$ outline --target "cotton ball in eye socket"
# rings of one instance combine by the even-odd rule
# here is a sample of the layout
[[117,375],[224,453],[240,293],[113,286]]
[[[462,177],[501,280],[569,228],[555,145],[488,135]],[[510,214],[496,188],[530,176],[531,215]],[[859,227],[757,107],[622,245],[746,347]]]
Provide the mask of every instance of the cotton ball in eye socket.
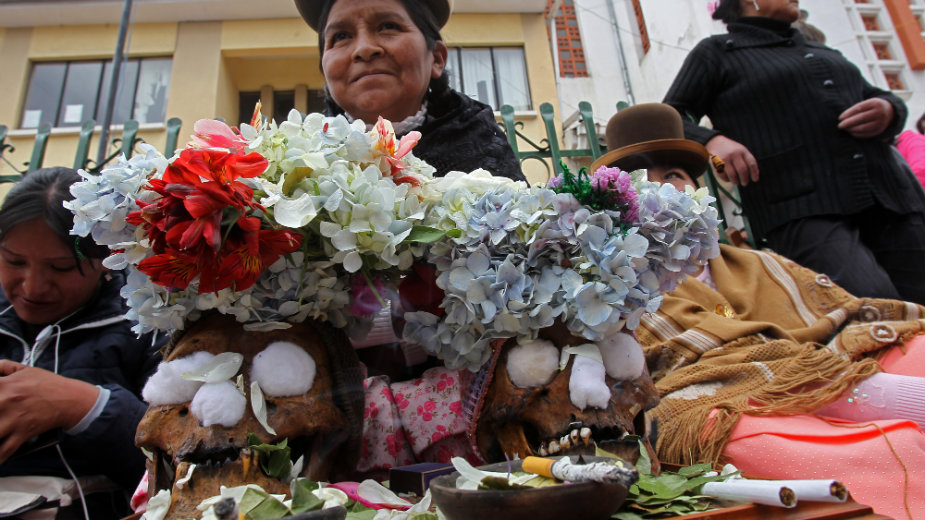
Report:
[[215,356],[207,351],[197,351],[190,355],[170,361],[160,363],[156,371],[147,381],[142,391],[142,397],[150,406],[157,406],[183,403],[191,400],[203,383],[199,381],[193,381],[182,378],[181,374],[195,370],[201,367]]
[[303,394],[309,391],[313,385],[316,372],[316,365],[310,354],[296,344],[289,342],[273,342],[253,358],[251,370],[251,381],[257,381],[265,395],[274,397],[291,396]]
[[608,336],[597,344],[601,353],[607,374],[614,379],[623,380],[629,380],[634,379],[643,373],[645,359],[642,347],[631,334],[617,333]]
[[220,425],[226,427],[231,427],[237,424],[243,416],[247,405],[247,399],[230,380],[217,383],[207,383],[202,385],[193,398],[190,406],[190,410],[204,428],[214,425]]
[[570,399],[573,405],[582,410],[589,406],[597,408],[606,409],[609,403],[611,392],[606,382],[604,365],[598,361],[582,356],[576,356],[573,363],[569,383]]
[[513,347],[508,353],[507,362],[507,371],[512,383],[519,387],[529,387],[545,385],[551,381],[558,369],[559,351],[551,341],[536,339]]

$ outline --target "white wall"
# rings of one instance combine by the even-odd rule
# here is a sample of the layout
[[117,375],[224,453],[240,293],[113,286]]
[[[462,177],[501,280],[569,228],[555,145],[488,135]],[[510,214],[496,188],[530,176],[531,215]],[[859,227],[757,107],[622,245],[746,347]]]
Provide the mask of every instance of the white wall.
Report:
[[[642,4],[651,46],[649,52],[643,56],[631,0],[575,0],[577,14],[590,78],[558,78],[561,113],[564,120],[577,109],[578,101],[587,100],[593,105],[596,122],[601,128],[616,110],[616,102],[630,100],[630,90],[635,103],[661,101],[688,52],[704,37],[726,31],[722,23],[711,19],[706,0],[642,0]],[[887,88],[881,75],[874,76],[856,32],[855,23],[842,0],[801,0],[800,5],[810,13],[808,21],[823,31],[827,38],[826,44],[840,51],[857,66],[871,83],[882,88]],[[909,129],[925,108],[925,71],[913,71],[906,69],[907,92],[905,96],[910,113],[906,125]],[[620,34],[630,82],[629,89],[625,86],[620,64],[620,49],[615,39],[615,33]],[[612,19],[606,2],[612,2],[616,23]],[[894,48],[901,54],[902,48],[897,40]]]

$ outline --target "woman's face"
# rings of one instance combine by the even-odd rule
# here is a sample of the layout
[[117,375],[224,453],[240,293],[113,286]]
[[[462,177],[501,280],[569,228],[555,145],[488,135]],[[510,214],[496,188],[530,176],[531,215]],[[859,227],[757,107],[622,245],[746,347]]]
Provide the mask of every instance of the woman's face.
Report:
[[[800,16],[799,4],[799,0],[742,0],[742,16],[753,16],[769,18],[786,22],[792,23],[798,20]],[[757,3],[758,9],[754,8]]]
[[696,188],[696,185],[690,176],[685,170],[677,167],[654,166],[647,169],[647,177],[650,182],[655,182],[660,184],[665,183],[670,183],[681,192],[685,192],[685,186],[690,186]]
[[399,121],[418,112],[431,79],[441,76],[446,63],[447,50],[443,42],[437,41],[434,49],[428,50],[425,38],[399,0],[339,0],[332,5],[323,33],[324,50],[322,60],[322,70],[331,95],[338,104],[351,115],[368,123],[374,123],[379,115],[393,121]]
[[84,259],[80,262],[81,274],[71,248],[65,244],[42,219],[33,219],[20,224],[8,232],[0,245],[0,284],[20,319],[30,324],[41,325],[52,323],[69,315],[84,305],[93,295],[104,270],[99,259]]

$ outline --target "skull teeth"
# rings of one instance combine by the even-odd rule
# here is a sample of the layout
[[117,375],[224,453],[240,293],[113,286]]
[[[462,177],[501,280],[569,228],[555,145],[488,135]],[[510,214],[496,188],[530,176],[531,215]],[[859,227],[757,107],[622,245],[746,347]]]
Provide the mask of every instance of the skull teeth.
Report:
[[[590,428],[586,427],[582,427],[579,432],[579,435],[582,440],[583,444],[586,446],[590,445],[591,441],[591,432]],[[573,432],[574,434],[574,429]]]
[[535,452],[540,456],[550,456],[574,448],[587,447],[592,445],[592,430],[588,427],[575,427],[570,431],[557,439],[556,438],[541,442]]

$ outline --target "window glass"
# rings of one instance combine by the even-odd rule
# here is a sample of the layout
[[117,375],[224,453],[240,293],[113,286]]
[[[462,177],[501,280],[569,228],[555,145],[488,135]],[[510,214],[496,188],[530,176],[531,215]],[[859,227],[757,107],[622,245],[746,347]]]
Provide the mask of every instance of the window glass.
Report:
[[167,96],[170,82],[171,68],[171,59],[146,59],[142,61],[138,77],[133,116],[139,123],[158,122],[164,121],[166,117]]
[[495,92],[493,68],[490,49],[461,49],[461,69],[462,89],[465,94],[496,109],[498,108]]
[[312,90],[308,90],[307,103],[307,113],[319,113],[324,111],[326,107],[324,90]]
[[493,50],[499,91],[500,105],[506,104],[510,105],[516,110],[528,110],[530,106],[530,98],[523,50],[518,48],[501,48]]
[[[20,125],[23,129],[36,128],[42,123],[47,122],[59,126],[79,126],[86,120],[94,119],[101,124],[108,103],[112,66],[111,60],[100,59],[70,62],[37,63],[33,67]],[[163,122],[166,118],[166,108],[172,62],[171,58],[146,58],[126,60],[120,73],[116,104],[113,110],[112,124],[121,124],[131,117],[140,123]]]
[[[123,124],[126,120],[131,119],[132,109],[134,105],[134,93],[136,89],[139,67],[139,61],[134,59],[125,61],[119,74],[119,85],[116,95],[116,104],[113,108],[113,114],[111,118],[112,124]],[[112,75],[112,60],[104,63],[103,78],[101,85],[100,100],[96,115],[96,122],[101,123],[104,119],[109,95],[110,83]]]
[[286,91],[274,91],[273,97],[274,101],[273,108],[274,108],[273,119],[279,124],[287,120],[289,112],[295,107],[295,94],[294,90],[288,90]]
[[42,123],[48,122],[54,124],[57,118],[58,107],[62,92],[67,65],[63,63],[43,63],[34,65],[20,128],[36,128]]
[[80,126],[84,120],[92,118],[96,111],[97,95],[99,91],[102,72],[102,62],[79,62],[69,64],[67,72],[56,124],[57,127]]
[[459,74],[460,69],[459,66],[459,49],[455,48],[450,48],[448,51],[448,55],[447,62],[444,73],[445,73],[449,81],[449,85],[454,91],[462,92]]
[[252,119],[255,107],[260,98],[260,91],[243,91],[239,93],[239,110],[238,123],[250,123]]

